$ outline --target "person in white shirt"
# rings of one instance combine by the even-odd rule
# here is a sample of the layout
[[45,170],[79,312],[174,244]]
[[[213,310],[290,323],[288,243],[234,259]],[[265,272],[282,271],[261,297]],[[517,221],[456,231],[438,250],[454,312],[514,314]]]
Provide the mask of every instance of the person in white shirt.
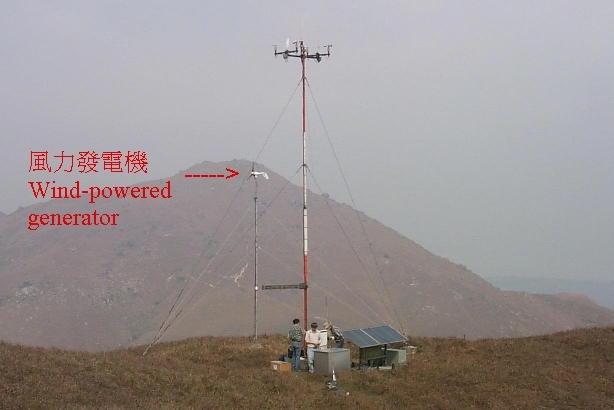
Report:
[[305,341],[307,348],[307,354],[309,370],[310,374],[314,372],[314,365],[313,363],[314,359],[315,351],[319,349],[320,345],[320,334],[317,329],[318,326],[316,322],[311,322],[311,330],[305,333]]

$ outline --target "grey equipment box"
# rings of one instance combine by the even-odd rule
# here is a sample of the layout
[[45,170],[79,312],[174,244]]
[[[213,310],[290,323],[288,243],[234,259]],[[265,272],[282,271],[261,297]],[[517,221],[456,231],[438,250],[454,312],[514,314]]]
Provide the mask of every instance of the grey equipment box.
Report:
[[386,352],[386,363],[387,365],[398,364],[402,364],[406,363],[407,355],[407,350],[405,349],[387,349]]
[[330,348],[328,349],[322,349],[315,351],[314,360],[314,373],[316,374],[325,376],[332,375],[333,368],[336,374],[343,371],[350,371],[350,350],[343,348]]

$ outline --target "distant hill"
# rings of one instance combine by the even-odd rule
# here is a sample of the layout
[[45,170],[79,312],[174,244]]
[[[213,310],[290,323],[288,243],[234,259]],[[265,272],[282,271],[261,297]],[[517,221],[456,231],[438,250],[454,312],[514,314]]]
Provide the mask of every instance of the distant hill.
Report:
[[614,310],[614,281],[569,280],[545,278],[534,278],[506,276],[504,277],[491,277],[485,279],[494,285],[504,290],[528,292],[542,294],[554,294],[564,292],[582,294],[589,297],[599,304]]
[[[219,163],[203,162],[168,178],[135,185],[135,191],[159,192],[170,187],[172,198],[115,198],[101,199],[56,199],[27,207],[0,218],[0,340],[32,345],[95,350],[150,343],[174,305],[181,313],[164,334],[165,340],[208,335],[248,335],[253,333],[254,269],[254,179],[247,180],[253,163],[241,159]],[[346,205],[311,192],[308,196],[309,217],[310,319],[322,322],[328,316],[342,329],[388,324],[410,335],[477,338],[527,336],[584,327],[614,325],[614,312],[578,295],[543,295],[500,290],[462,266],[433,254],[406,237]],[[302,281],[302,190],[268,168],[258,165],[258,170],[268,172],[270,180],[259,179],[258,264],[258,284],[296,284]],[[294,290],[258,291],[258,332],[276,334],[285,332],[293,317],[302,317],[302,291]],[[31,214],[48,223],[51,219],[42,215],[69,215],[65,222],[84,221],[84,214],[91,215],[90,226],[41,226],[35,230],[28,230]],[[218,174],[227,167],[241,173],[232,179],[185,178],[185,174]],[[98,216],[117,214],[117,226],[94,224],[94,210]]]

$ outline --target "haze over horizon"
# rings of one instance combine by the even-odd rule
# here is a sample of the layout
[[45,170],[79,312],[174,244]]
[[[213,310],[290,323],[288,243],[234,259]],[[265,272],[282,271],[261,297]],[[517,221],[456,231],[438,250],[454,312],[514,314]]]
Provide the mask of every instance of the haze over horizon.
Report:
[[[36,202],[27,181],[54,180],[59,184],[116,185],[168,177],[201,161],[255,160],[290,179],[299,167],[301,156],[299,61],[274,58],[272,45],[302,38],[311,50],[332,42],[331,58],[307,63],[309,118],[309,166],[319,186],[335,200],[351,203],[327,143],[330,137],[358,209],[428,249],[485,277],[514,276],[612,280],[614,267],[614,119],[611,114],[614,103],[613,3],[505,2],[452,3],[354,2],[350,6],[323,2],[271,1],[259,4],[182,2],[91,2],[71,5],[53,0],[6,3],[0,21],[4,41],[0,47],[1,98],[0,211],[7,213]],[[29,173],[30,151],[49,151],[49,156],[90,151],[146,151],[149,162],[147,174]],[[289,105],[275,128],[287,101]]]

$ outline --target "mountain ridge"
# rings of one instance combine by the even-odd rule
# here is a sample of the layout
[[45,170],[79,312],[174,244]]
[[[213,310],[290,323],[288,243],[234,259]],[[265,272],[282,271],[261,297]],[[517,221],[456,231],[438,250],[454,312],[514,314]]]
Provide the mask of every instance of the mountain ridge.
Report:
[[500,288],[506,290],[546,294],[567,293],[574,293],[583,294],[589,297],[599,304],[610,309],[614,309],[614,281],[580,280],[558,279],[537,277],[533,278],[529,277],[522,277],[505,276],[501,277],[484,277],[487,281]]
[[[16,343],[92,350],[111,349],[150,342],[175,304],[181,304],[180,314],[165,333],[165,340],[208,335],[251,335],[253,328],[253,264],[254,186],[248,178],[253,164],[247,160],[234,160],[222,162],[202,162],[169,178],[144,182],[133,186],[172,186],[172,199],[108,199],[90,205],[87,199],[56,199],[27,207],[0,218],[0,339]],[[585,299],[571,300],[558,296],[501,291],[463,266],[434,254],[390,228],[347,205],[310,191],[308,195],[310,239],[310,319],[321,322],[328,317],[343,329],[387,323],[414,336],[461,336],[469,338],[525,336],[589,326],[614,325],[614,312]],[[259,165],[258,171],[266,171],[271,179],[258,185],[259,285],[302,283],[302,190],[268,168]],[[259,291],[258,329],[262,333],[283,333],[293,317],[302,317],[302,290]],[[33,232],[26,229],[28,214],[91,212],[94,208],[101,213],[119,213],[118,226],[46,226]],[[191,180],[183,174],[210,173],[228,167],[241,173],[231,180]]]

